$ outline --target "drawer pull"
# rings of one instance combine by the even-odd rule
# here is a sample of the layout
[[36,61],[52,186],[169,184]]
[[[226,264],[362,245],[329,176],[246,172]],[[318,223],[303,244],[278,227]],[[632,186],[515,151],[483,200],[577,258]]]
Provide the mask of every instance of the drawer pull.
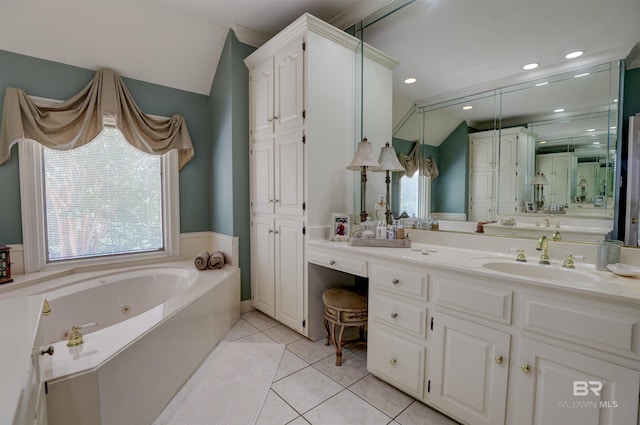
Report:
[[40,353],[41,356],[45,354],[47,354],[51,356],[54,354],[54,348],[53,346],[49,346],[47,350],[41,350]]
[[336,261],[334,260],[330,260],[329,263],[331,265],[335,265]]
[[531,366],[527,364],[522,364],[521,367],[521,369],[524,373],[529,374],[531,371]]
[[503,356],[495,356],[495,362],[498,364],[502,364],[504,359],[503,360]]
[[395,278],[392,280],[392,284],[394,285],[398,285],[399,283],[399,279]]
[[395,358],[391,358],[390,361],[389,361],[392,366],[395,366],[397,364],[397,360]]
[[398,315],[398,314],[394,312],[390,314],[390,315],[392,319],[396,319]]

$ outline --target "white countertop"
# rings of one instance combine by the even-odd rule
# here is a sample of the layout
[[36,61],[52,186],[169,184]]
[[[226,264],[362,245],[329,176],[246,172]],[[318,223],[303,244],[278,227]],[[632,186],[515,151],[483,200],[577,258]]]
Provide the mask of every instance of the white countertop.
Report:
[[[595,281],[586,281],[578,279],[574,281],[557,281],[549,279],[535,278],[490,270],[482,266],[482,262],[493,259],[500,261],[515,261],[516,253],[499,253],[487,251],[417,243],[412,243],[412,248],[353,247],[347,242],[334,242],[326,240],[314,240],[309,242],[309,246],[337,255],[341,252],[347,255],[370,257],[394,261],[402,261],[417,265],[434,266],[442,269],[468,273],[480,276],[504,279],[510,282],[559,289],[622,301],[634,303],[640,303],[640,278],[633,278],[618,276],[610,272],[596,270],[593,264],[583,263],[575,259],[576,272],[594,276]],[[539,252],[534,251],[527,254],[529,264],[538,266]],[[562,262],[552,261],[552,266],[539,265],[539,267],[556,267],[564,274],[573,272],[561,268]]]

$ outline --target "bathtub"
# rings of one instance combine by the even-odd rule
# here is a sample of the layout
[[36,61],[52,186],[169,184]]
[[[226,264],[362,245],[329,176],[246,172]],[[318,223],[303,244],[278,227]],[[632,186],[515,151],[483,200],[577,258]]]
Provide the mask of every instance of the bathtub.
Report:
[[[136,424],[151,423],[232,326],[240,318],[240,270],[228,265],[216,271],[197,271],[191,262],[176,262],[171,264],[69,275],[47,282],[46,297],[52,312],[40,320],[45,343],[54,347],[54,355],[43,357],[42,368],[48,394],[46,398],[48,424]],[[67,348],[66,342],[72,325],[96,324],[83,330],[84,344]]]

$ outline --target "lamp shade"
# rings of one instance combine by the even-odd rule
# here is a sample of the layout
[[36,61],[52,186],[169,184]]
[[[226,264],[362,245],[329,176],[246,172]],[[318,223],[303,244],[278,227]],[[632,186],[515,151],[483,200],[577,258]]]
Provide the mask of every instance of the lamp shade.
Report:
[[376,171],[387,171],[394,172],[405,171],[403,167],[399,161],[394,147],[387,142],[383,148],[381,149],[378,161],[380,165],[380,170],[373,170]]
[[550,184],[548,180],[544,175],[545,174],[537,173],[531,183],[533,185],[546,185]]
[[585,178],[581,179],[578,185],[579,187],[583,187],[584,188],[588,186],[588,183]]
[[370,142],[365,138],[360,142],[358,143],[356,153],[350,164],[346,168],[349,170],[359,170],[363,167],[368,167],[372,171],[380,171],[380,164],[376,160],[374,156],[372,146]]

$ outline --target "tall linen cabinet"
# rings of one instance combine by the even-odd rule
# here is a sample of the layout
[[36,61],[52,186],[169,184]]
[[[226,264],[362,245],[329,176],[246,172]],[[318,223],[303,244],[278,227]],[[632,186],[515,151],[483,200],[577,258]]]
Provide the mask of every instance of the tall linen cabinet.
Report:
[[[359,84],[357,68],[359,40],[308,14],[304,14],[244,60],[250,72],[250,143],[251,273],[252,306],[308,337],[318,338],[322,324],[317,312],[321,297],[321,289],[308,287],[305,243],[310,238],[326,237],[331,213],[353,213],[354,199],[354,173],[345,169],[353,155],[356,138],[356,96]],[[310,332],[309,316],[314,323]]]

